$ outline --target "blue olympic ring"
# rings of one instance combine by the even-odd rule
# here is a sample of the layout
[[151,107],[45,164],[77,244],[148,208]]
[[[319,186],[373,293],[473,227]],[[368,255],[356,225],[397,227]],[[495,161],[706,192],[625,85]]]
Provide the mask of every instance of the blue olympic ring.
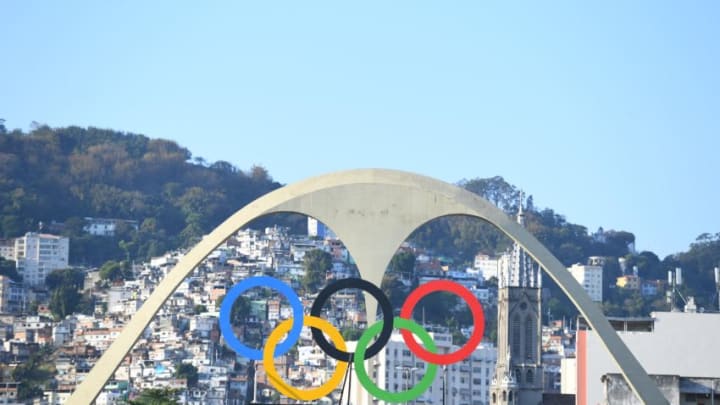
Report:
[[233,304],[241,294],[250,289],[256,287],[264,287],[271,288],[281,293],[288,299],[293,311],[293,320],[292,327],[284,341],[275,348],[274,357],[280,356],[288,352],[293,345],[299,340],[303,324],[304,309],[301,301],[293,289],[285,283],[275,278],[267,276],[259,276],[245,279],[232,287],[225,296],[221,305],[219,317],[219,323],[222,335],[230,347],[237,353],[251,359],[260,361],[264,358],[262,350],[250,348],[242,343],[235,334],[231,324],[230,317]]

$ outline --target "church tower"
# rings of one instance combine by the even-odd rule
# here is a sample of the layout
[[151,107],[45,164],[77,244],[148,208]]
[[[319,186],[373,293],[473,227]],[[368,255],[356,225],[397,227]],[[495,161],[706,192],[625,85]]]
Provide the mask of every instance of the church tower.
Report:
[[[490,389],[490,405],[536,405],[542,403],[543,385],[543,370],[541,362],[541,270],[539,265],[515,242],[509,257],[499,272],[498,287],[498,326],[497,337],[498,353],[495,373]],[[517,220],[520,225],[525,225],[521,194]]]

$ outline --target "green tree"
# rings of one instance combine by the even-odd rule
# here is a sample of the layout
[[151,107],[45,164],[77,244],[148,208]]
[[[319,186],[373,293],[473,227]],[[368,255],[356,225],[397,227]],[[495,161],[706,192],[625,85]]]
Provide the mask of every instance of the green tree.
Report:
[[416,320],[420,321],[424,320],[429,323],[440,325],[446,325],[446,322],[455,314],[459,298],[455,295],[447,292],[433,292],[424,297],[416,306],[413,316]]
[[308,291],[315,291],[326,282],[326,273],[332,268],[332,256],[328,253],[319,249],[314,249],[305,253],[303,261],[303,266],[305,273],[302,280],[303,287]]
[[130,278],[129,266],[127,262],[119,262],[110,260],[112,261],[108,261],[102,265],[99,271],[99,275],[102,280],[116,281]]
[[467,190],[472,192],[488,200],[499,208],[508,212],[516,210],[520,192],[515,186],[510,184],[500,176],[496,176],[491,178],[477,178],[469,180],[462,180],[459,185]]
[[629,253],[630,253],[629,247],[635,242],[635,235],[626,231],[618,231],[610,230],[604,232],[605,242],[602,248],[603,250],[602,255],[608,256],[623,257]]
[[29,305],[28,308],[28,310],[29,314],[34,315],[38,315],[39,303],[37,300],[32,300]]
[[54,316],[58,319],[62,319],[69,315],[78,311],[88,312],[88,306],[93,305],[86,299],[84,301],[82,295],[77,291],[83,287],[85,275],[81,270],[71,268],[52,271],[47,277],[45,281],[50,291],[50,298],[49,307]]
[[343,337],[345,341],[356,341],[359,339],[363,332],[363,330],[352,327],[341,328],[341,334]]
[[409,294],[409,289],[404,284],[397,273],[391,272],[384,275],[381,285],[381,289],[390,301],[394,309],[399,309],[406,299]]
[[15,261],[9,260],[3,259],[5,258],[0,257],[0,275],[8,277],[14,281],[18,282],[22,281],[22,277],[17,273]]
[[614,257],[606,257],[603,267],[603,273],[602,277],[603,283],[603,296],[606,300],[611,294],[611,290],[615,288],[616,281],[618,277],[622,276],[622,270],[619,263],[618,259]]
[[65,286],[70,287],[76,290],[83,288],[84,284],[85,275],[81,270],[73,268],[68,268],[52,271],[46,278],[45,283],[49,290],[54,290],[60,287]]
[[64,225],[62,234],[65,236],[74,238],[83,236],[84,232],[85,220],[80,217],[70,217],[64,221]]
[[11,375],[13,380],[21,382],[18,388],[18,400],[31,403],[30,399],[42,396],[43,391],[42,387],[48,384],[50,380],[53,376],[54,366],[50,358],[53,351],[52,347],[45,345],[40,347],[40,350],[31,353],[27,361],[14,368]]
[[198,369],[191,364],[187,363],[180,363],[175,365],[175,372],[174,374],[176,378],[186,378],[188,387],[195,387],[198,382]]
[[51,311],[56,318],[57,319],[62,319],[76,311],[76,309],[81,302],[82,296],[76,289],[71,286],[62,285],[52,291],[49,306]]
[[[243,324],[249,316],[251,311],[251,302],[246,296],[240,295],[233,304],[230,317],[231,323],[236,325]],[[222,296],[217,299],[216,304],[216,308],[220,308],[225,296]]]
[[127,402],[131,405],[179,405],[179,403],[176,399],[176,390],[165,388],[161,389],[155,388],[143,390],[138,397]]
[[389,271],[397,273],[409,275],[413,274],[415,265],[416,258],[414,254],[410,251],[406,251],[404,250],[394,255],[389,265]]

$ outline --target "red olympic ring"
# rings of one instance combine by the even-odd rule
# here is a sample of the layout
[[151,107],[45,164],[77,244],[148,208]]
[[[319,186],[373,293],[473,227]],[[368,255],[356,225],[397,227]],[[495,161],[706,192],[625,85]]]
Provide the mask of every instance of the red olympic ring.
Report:
[[454,293],[464,299],[471,311],[474,322],[474,329],[472,334],[464,346],[454,352],[446,354],[437,354],[429,352],[424,348],[414,339],[412,334],[409,330],[401,329],[402,336],[409,349],[419,357],[429,363],[441,365],[447,365],[458,362],[471,355],[477,346],[481,343],[485,326],[484,312],[482,306],[470,290],[459,284],[448,280],[434,280],[422,285],[412,291],[403,305],[400,312],[400,317],[405,319],[412,320],[412,313],[415,306],[424,296],[436,291],[444,291]]

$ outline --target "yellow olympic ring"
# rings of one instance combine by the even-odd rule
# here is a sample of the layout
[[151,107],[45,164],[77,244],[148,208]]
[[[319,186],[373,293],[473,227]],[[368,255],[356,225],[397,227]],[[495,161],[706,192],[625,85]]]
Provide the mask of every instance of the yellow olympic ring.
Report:
[[[263,351],[263,365],[271,385],[276,388],[279,392],[294,399],[309,401],[318,399],[326,396],[336,388],[343,378],[348,366],[347,362],[338,361],[336,369],[331,378],[324,384],[319,387],[305,390],[299,390],[287,384],[280,376],[274,366],[273,355],[279,340],[291,329],[293,320],[287,319],[278,325],[271,333],[268,338]],[[304,316],[302,325],[318,328],[327,334],[332,342],[335,343],[340,350],[346,350],[346,344],[340,332],[331,324],[327,321],[321,318],[313,316]]]

